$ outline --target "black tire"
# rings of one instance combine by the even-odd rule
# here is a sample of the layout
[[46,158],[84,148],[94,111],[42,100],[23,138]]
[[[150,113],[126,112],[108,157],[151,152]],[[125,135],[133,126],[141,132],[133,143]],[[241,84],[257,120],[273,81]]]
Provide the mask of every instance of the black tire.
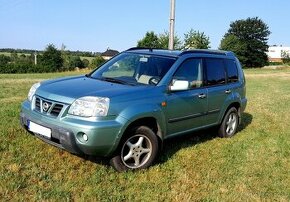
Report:
[[237,109],[235,107],[231,107],[227,112],[223,119],[223,120],[220,126],[218,131],[218,135],[223,138],[227,138],[231,137],[236,133],[239,122],[239,117]]
[[128,134],[124,137],[120,144],[116,154],[110,161],[110,163],[116,171],[122,172],[128,170],[134,170],[143,169],[149,167],[154,161],[157,155],[158,151],[158,140],[156,134],[149,128],[145,126],[141,126],[131,129]]

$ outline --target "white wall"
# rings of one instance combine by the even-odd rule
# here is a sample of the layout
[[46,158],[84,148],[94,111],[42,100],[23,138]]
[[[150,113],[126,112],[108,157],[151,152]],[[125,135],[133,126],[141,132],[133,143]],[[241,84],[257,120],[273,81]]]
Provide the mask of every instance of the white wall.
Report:
[[279,59],[277,58],[281,59],[282,57],[281,53],[283,52],[281,51],[285,51],[289,53],[287,54],[290,54],[290,47],[276,46],[270,46],[268,50],[267,54],[269,58],[275,58]]

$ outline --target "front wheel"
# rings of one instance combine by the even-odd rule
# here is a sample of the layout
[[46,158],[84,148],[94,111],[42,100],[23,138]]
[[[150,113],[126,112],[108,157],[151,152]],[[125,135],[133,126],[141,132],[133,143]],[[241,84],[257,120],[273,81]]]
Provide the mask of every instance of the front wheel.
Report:
[[238,112],[236,108],[234,107],[233,107],[229,109],[224,117],[224,118],[221,124],[218,132],[219,136],[224,138],[225,137],[232,137],[236,132],[238,126],[239,120]]
[[118,171],[125,171],[131,169],[131,170],[142,169],[149,167],[154,161],[157,155],[158,151],[158,141],[157,137],[151,129],[145,126],[140,126],[131,130],[129,134],[127,134],[121,143],[118,151],[116,156],[112,158],[110,162],[113,167]]

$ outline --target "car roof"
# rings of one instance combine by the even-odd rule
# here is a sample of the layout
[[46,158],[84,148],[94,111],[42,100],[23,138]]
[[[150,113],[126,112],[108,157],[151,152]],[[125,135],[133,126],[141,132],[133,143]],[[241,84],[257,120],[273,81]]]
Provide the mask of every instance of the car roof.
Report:
[[131,48],[126,51],[126,52],[130,52],[142,54],[155,55],[171,57],[177,57],[188,54],[200,54],[215,55],[234,56],[234,53],[230,51],[215,50],[203,49],[196,49],[180,51],[181,50],[172,50],[160,49],[144,48],[134,47],[136,48]]
[[178,57],[182,51],[174,50],[157,49],[145,48],[131,48],[126,51],[126,52],[130,52],[142,54],[155,55],[171,57]]

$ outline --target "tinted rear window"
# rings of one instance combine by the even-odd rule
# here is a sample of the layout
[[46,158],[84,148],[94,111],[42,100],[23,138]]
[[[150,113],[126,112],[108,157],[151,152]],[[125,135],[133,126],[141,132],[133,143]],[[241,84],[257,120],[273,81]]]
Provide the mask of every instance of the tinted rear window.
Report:
[[207,58],[205,60],[206,67],[207,83],[208,86],[218,85],[221,84],[225,84],[225,71],[223,59]]
[[238,80],[238,72],[236,62],[233,60],[227,59],[225,60],[227,75],[228,79],[228,83],[237,82]]

